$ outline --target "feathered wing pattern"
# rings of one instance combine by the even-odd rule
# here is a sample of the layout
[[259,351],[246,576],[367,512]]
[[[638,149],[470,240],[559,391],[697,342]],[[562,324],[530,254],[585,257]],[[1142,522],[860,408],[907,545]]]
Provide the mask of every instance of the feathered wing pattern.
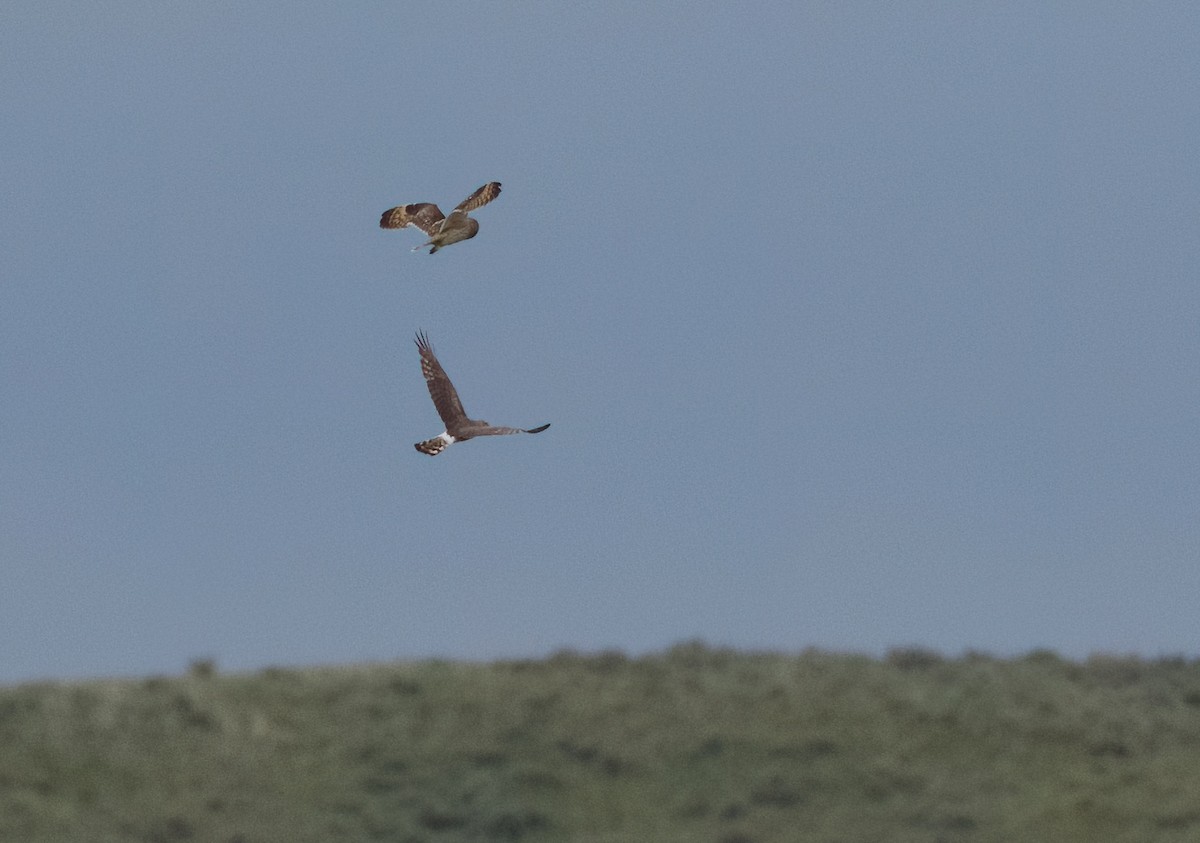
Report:
[[470,423],[455,388],[434,354],[426,334],[421,330],[417,335],[416,342],[420,354],[422,371],[430,394],[438,414],[450,432],[466,426]]
[[477,189],[454,209],[468,213],[482,207],[497,198],[501,191],[501,184],[497,182],[491,182]]
[[380,221],[380,227],[387,229],[397,229],[412,225],[431,237],[439,229],[444,216],[440,209],[433,203],[416,203],[396,207],[384,212]]
[[422,372],[435,407],[447,430],[438,436],[413,445],[417,450],[428,455],[437,455],[455,442],[483,436],[525,433],[534,434],[542,432],[549,427],[548,423],[532,429],[526,429],[490,425],[484,421],[467,418],[456,390],[435,356],[426,334],[420,330],[415,338],[420,355]]

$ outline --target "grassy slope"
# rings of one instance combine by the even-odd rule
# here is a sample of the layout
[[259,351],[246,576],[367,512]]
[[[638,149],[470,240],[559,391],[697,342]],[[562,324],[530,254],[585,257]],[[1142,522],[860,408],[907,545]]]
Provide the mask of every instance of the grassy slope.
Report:
[[486,665],[434,662],[222,676],[198,669],[183,678],[30,685],[0,690],[0,841],[199,841],[242,843],[352,840],[695,841],[754,843],[765,841],[1192,841],[1200,839],[1200,662],[1098,658],[1077,665],[1044,652],[1008,662],[979,656],[947,661],[920,651],[897,651],[886,660],[813,652],[796,656],[741,654],[687,643],[655,657],[557,655],[547,660]]

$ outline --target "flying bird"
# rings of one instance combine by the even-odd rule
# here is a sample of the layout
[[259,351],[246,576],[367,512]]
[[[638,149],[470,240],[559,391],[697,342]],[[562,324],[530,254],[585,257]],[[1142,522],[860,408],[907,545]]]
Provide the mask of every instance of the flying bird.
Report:
[[476,190],[446,217],[435,203],[417,203],[394,207],[381,215],[380,228],[391,229],[403,228],[412,224],[431,239],[411,249],[413,252],[430,245],[430,255],[441,248],[476,236],[479,228],[478,222],[467,214],[494,200],[501,193],[501,183],[492,181]]
[[485,421],[468,419],[453,385],[435,356],[425,333],[418,331],[415,341],[420,352],[422,372],[435,407],[446,427],[446,431],[431,439],[415,444],[416,450],[429,455],[436,455],[457,441],[463,441],[480,436],[526,433],[533,434],[539,433],[550,427],[549,423],[532,429],[492,426]]

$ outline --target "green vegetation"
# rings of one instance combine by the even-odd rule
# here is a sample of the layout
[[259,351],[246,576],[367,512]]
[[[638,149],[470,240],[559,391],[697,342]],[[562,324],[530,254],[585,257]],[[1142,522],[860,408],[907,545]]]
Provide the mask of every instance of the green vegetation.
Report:
[[762,843],[766,841],[1087,841],[1194,841],[1200,839],[1200,662],[1099,657],[1077,664],[1041,651],[1013,661],[974,655],[952,660],[921,650],[897,650],[882,660],[809,651],[797,656],[737,653],[690,642],[650,658],[562,653],[545,660],[474,664],[438,661],[225,676],[201,662],[182,678],[27,685],[0,690],[0,841],[220,841],[226,843],[349,841],[517,841]]

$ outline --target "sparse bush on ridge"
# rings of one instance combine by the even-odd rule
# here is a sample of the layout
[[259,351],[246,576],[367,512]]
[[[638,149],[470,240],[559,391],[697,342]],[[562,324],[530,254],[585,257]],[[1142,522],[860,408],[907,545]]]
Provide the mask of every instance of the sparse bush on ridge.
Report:
[[917,648],[894,649],[882,660],[810,650],[798,655],[742,653],[689,641],[648,657],[562,651],[544,659],[468,665],[443,661],[223,675],[211,660],[195,661],[181,678],[36,684],[0,689],[0,841],[217,841],[232,843],[353,840],[444,841],[849,841],[1187,841],[1200,839],[1200,663],[1176,657],[1156,660],[1100,655],[1075,663],[1043,650],[1010,661],[972,652],[955,659]]

